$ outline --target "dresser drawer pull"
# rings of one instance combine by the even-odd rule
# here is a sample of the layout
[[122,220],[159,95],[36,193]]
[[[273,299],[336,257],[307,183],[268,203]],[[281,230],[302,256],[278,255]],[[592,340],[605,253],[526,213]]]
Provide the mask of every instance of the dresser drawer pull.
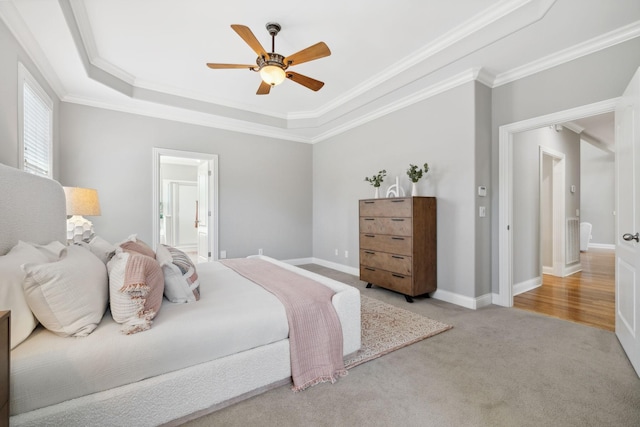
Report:
[[406,219],[402,218],[393,218],[390,220],[398,222],[402,222]]
[[372,271],[377,271],[375,269],[367,267],[365,267],[365,270]]
[[374,255],[377,253],[370,251],[363,251],[367,254]]
[[374,238],[375,238],[375,235],[367,234],[365,234],[365,237]]
[[392,274],[393,277],[404,279],[406,277],[401,275],[396,274]]
[[373,204],[376,202],[374,201],[364,201],[365,204]]
[[406,240],[402,237],[393,237],[390,239],[395,240]]
[[392,255],[392,258],[399,259],[405,259],[404,257],[400,256]]
[[406,201],[402,199],[394,199],[396,200],[391,200],[392,203],[402,203]]
[[364,218],[365,221],[375,221],[375,218]]

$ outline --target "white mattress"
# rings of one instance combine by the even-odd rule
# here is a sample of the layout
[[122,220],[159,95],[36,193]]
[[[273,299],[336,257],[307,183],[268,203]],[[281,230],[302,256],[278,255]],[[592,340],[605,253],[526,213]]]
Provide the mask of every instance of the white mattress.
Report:
[[120,326],[113,321],[109,312],[106,313],[99,327],[86,338],[62,338],[40,327],[11,353],[11,414],[18,414],[163,374],[288,338],[288,326],[285,310],[275,296],[218,263],[198,264],[198,272],[201,283],[201,299],[195,304],[174,304],[165,300],[150,330],[127,336],[120,333]]

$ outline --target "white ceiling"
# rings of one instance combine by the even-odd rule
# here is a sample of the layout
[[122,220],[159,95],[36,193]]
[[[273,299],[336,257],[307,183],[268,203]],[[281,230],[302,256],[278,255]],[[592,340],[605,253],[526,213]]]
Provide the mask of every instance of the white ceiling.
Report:
[[[310,5],[299,0],[214,2],[209,0],[0,0],[0,15],[62,100],[262,135],[313,143],[474,78],[494,87],[640,35],[640,0],[353,0],[349,1],[327,0]],[[276,51],[286,56],[323,40],[333,52],[331,56],[297,66],[293,70],[326,83],[317,93],[288,80],[271,90],[271,94],[258,97],[259,75],[247,70],[211,70],[204,65],[208,62],[252,64],[257,56],[229,26],[238,23],[248,26],[269,52],[272,44],[264,25],[272,20],[283,25],[276,39]]]

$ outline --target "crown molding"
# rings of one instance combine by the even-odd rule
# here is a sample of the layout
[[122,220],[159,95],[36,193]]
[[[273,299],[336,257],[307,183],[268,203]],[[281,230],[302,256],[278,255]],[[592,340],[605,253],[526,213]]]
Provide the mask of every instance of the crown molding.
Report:
[[30,31],[13,3],[9,1],[0,1],[0,17],[27,54],[43,77],[60,100],[66,94],[67,91],[48,61],[44,53]]
[[569,129],[575,133],[577,134],[581,134],[585,129],[585,128],[573,122],[565,122],[561,123],[561,125]]
[[[435,55],[456,44],[461,43],[480,31],[493,25],[497,27],[504,18],[532,5],[538,5],[537,14],[528,16],[528,20],[521,26],[524,27],[541,18],[551,7],[556,0],[506,0],[492,6],[476,15],[439,37],[432,42],[415,52],[401,59],[394,64],[368,79],[353,89],[316,110],[304,112],[290,113],[288,119],[317,119],[354,100],[384,83],[393,79],[408,69],[421,63],[431,58]],[[504,36],[503,32],[510,32],[509,25],[505,24],[495,31]]]
[[546,70],[559,65],[616,45],[640,36],[640,20],[630,24],[573,46],[540,59],[497,75],[492,87],[497,87]]
[[220,116],[213,115],[175,107],[150,103],[141,107],[95,100],[67,94],[62,100],[64,102],[120,112],[185,123],[260,136],[309,144],[313,142],[311,138],[296,134],[288,130]]

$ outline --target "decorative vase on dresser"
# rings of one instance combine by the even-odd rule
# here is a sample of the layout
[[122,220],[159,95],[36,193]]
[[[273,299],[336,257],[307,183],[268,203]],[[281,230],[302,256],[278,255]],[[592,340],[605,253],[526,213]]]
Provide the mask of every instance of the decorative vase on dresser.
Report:
[[359,201],[360,254],[360,280],[368,282],[367,289],[374,285],[402,293],[408,302],[413,302],[413,297],[428,294],[435,291],[437,287],[436,212],[436,197],[401,197],[400,198],[368,199]]

